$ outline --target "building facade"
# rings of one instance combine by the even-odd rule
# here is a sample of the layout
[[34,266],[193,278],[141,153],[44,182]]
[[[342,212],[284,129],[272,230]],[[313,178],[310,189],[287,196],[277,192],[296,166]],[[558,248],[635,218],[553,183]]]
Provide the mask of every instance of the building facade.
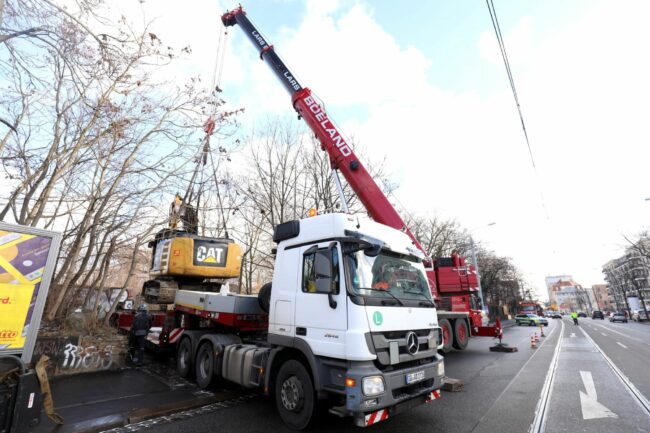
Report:
[[602,270],[609,287],[609,293],[616,310],[627,312],[630,316],[635,309],[650,311],[650,255],[644,251],[650,251],[647,238],[646,239],[629,246],[622,257],[611,260],[604,265]]

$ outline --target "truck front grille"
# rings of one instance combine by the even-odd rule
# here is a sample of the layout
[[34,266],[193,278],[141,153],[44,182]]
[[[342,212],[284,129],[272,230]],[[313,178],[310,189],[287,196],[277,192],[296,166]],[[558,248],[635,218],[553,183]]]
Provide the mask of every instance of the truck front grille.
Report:
[[[437,329],[421,329],[412,331],[417,335],[419,346],[418,352],[414,355],[410,354],[407,349],[406,337],[410,330],[396,331],[376,332],[370,333],[370,338],[365,339],[368,343],[370,351],[377,355],[377,359],[378,367],[382,369],[397,365],[403,368],[405,364],[420,360],[424,358],[430,358],[436,354],[436,346],[429,347],[429,341],[433,337],[432,341],[437,342]],[[396,342],[397,347],[391,359],[391,342],[394,348]]]

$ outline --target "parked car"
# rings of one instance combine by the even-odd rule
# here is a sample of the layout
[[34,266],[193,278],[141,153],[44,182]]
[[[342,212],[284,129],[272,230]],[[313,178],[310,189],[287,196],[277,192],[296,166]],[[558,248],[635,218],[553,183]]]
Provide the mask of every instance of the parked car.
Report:
[[620,312],[616,312],[611,316],[609,317],[609,321],[612,322],[619,322],[626,323],[629,321],[628,320],[624,313]]
[[524,325],[533,326],[539,326],[541,325],[548,326],[548,319],[538,316],[534,314],[519,314],[515,316],[516,325],[520,326]]
[[604,320],[604,315],[602,311],[597,310],[592,312],[592,319],[599,319]]
[[586,318],[587,316],[588,315],[584,312],[578,312],[578,317]]
[[639,322],[641,321],[648,320],[648,316],[644,310],[633,310],[631,317],[635,322]]

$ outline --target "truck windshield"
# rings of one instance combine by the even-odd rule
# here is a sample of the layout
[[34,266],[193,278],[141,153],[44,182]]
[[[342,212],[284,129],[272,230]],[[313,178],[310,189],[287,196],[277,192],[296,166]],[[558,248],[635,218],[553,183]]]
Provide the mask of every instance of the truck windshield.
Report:
[[348,275],[352,293],[359,296],[379,298],[420,301],[431,301],[431,293],[422,269],[422,265],[406,256],[384,251],[374,257],[370,257],[362,251],[346,254],[345,259],[345,267]]

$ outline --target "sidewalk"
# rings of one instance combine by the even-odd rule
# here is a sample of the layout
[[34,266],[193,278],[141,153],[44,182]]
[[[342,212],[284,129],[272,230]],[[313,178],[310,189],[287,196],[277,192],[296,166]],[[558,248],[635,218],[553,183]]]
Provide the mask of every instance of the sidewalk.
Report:
[[242,391],[222,390],[206,391],[199,389],[196,385],[177,376],[170,366],[153,363],[145,367],[93,373],[51,379],[52,393],[56,411],[65,421],[64,426],[56,426],[43,412],[40,424],[31,431],[34,433],[94,433],[147,419],[235,398],[240,395]]

